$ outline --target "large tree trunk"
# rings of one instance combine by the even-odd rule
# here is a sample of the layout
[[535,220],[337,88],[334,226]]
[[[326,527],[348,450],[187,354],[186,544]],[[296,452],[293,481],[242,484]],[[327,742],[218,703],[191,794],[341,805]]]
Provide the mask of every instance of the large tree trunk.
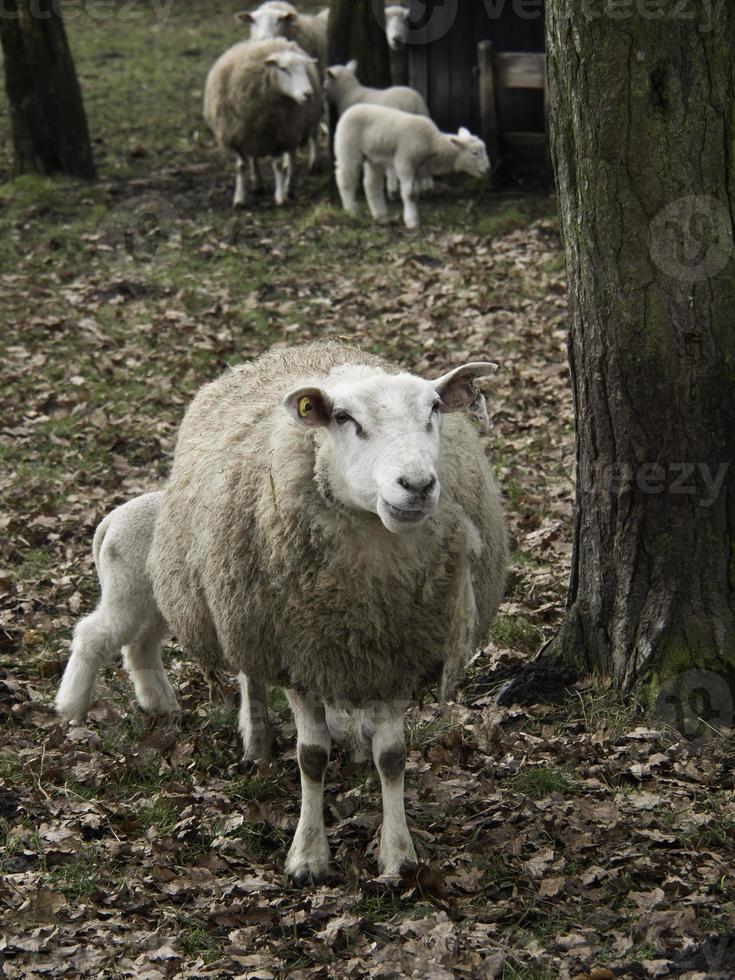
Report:
[[4,54],[6,88],[11,118],[14,146],[14,172],[19,173],[64,174],[91,179],[95,174],[86,118],[79,86],[63,23],[55,0],[3,0],[0,16],[0,37]]
[[608,674],[623,689],[641,681],[652,698],[671,688],[672,677],[701,677],[702,701],[732,707],[732,684],[735,677],[735,264],[733,251],[735,76],[735,12],[728,2],[591,3],[586,0],[556,0],[546,5],[552,146],[568,272],[571,327],[569,349],[577,425],[577,487],[573,558],[567,615],[555,649],[586,667]]
[[371,0],[332,0],[330,10],[328,56],[328,64],[343,64],[352,59],[357,59],[359,79],[363,84],[378,87],[385,87],[391,84],[390,56],[385,33],[384,7],[382,2]]

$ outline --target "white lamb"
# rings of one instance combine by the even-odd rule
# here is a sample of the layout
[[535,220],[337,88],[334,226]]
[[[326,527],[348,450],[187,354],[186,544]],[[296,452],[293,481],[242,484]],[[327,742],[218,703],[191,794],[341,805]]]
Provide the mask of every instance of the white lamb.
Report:
[[[236,183],[233,206],[243,205],[246,199],[245,176],[246,160],[255,161],[263,157],[270,158],[275,178],[275,201],[279,206],[286,201],[292,177],[294,150],[306,143],[321,118],[323,105],[319,80],[314,60],[293,42],[280,39],[242,42],[233,46],[218,59],[208,74],[204,96],[204,115],[221,148],[236,153]],[[254,165],[250,170],[251,177],[256,173]]]
[[93,554],[101,588],[101,598],[95,611],[80,621],[75,628],[71,654],[56,699],[56,710],[66,719],[82,719],[92,703],[96,673],[122,652],[123,661],[133,683],[137,700],[144,710],[158,715],[179,711],[179,705],[161,661],[161,644],[168,633],[168,628],[156,605],[146,567],[154,526],[162,502],[163,492],[152,492],[136,498],[116,508],[97,526],[93,542]]
[[416,857],[406,823],[403,798],[405,705],[420,686],[440,680],[445,696],[485,633],[501,599],[507,560],[507,544],[502,509],[478,434],[465,416],[479,400],[472,380],[495,370],[489,363],[468,364],[430,382],[403,372],[379,358],[333,342],[274,351],[245,366],[231,370],[199,391],[180,426],[171,475],[155,527],[148,568],[158,605],[183,646],[209,667],[224,664],[257,683],[283,686],[295,716],[302,791],[301,816],[285,867],[297,881],[328,873],[329,849],[322,811],[323,784],[330,750],[330,707],[360,713],[372,735],[372,749],[383,790],[383,824],[379,854],[380,872],[393,876]]
[[349,108],[339,120],[335,134],[336,178],[343,206],[351,214],[357,213],[356,194],[361,172],[364,168],[364,188],[371,215],[376,221],[387,221],[388,213],[384,192],[384,178],[387,170],[393,169],[398,179],[403,203],[403,216],[406,227],[415,229],[419,223],[417,201],[418,183],[427,176],[459,171],[478,177],[488,173],[490,166],[483,140],[461,127],[456,135],[442,133],[430,119],[381,106],[359,104]]
[[391,50],[395,52],[402,51],[406,44],[408,36],[408,20],[409,12],[408,8],[398,5],[386,5],[385,10],[385,24],[387,41]]
[[356,75],[358,63],[354,58],[345,65],[333,65],[326,70],[325,89],[327,98],[340,116],[351,106],[360,103],[386,106],[418,115],[428,117],[429,113],[423,97],[417,91],[407,86],[396,85],[383,89],[362,85]]

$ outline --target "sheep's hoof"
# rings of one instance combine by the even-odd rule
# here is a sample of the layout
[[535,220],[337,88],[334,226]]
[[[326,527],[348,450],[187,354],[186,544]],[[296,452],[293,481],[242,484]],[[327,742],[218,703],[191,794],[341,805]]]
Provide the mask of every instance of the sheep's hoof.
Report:
[[301,887],[309,885],[316,885],[326,883],[334,879],[334,874],[329,868],[323,869],[311,868],[306,866],[301,868],[291,870],[287,872],[287,876],[290,883],[296,887]]

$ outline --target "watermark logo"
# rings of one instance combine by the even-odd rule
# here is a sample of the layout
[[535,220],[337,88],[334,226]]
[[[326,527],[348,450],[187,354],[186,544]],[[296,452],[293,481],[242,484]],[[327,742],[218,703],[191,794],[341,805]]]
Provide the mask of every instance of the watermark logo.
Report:
[[401,15],[396,7],[391,6],[388,13],[384,13],[384,0],[372,0],[372,9],[377,22],[382,23],[385,16],[387,30],[395,42],[390,45],[395,48],[401,44],[410,45],[430,43],[446,35],[452,27],[456,18],[459,0],[423,0],[415,5],[417,10],[405,8]]
[[656,715],[691,742],[701,742],[714,734],[720,729],[733,727],[733,693],[726,679],[713,671],[693,669],[680,673],[664,682],[658,695],[655,708]]
[[672,278],[691,283],[702,281],[715,276],[722,272],[730,260],[734,247],[730,215],[726,206],[715,198],[705,195],[690,195],[676,200],[661,210],[651,222],[648,242],[650,255],[655,263],[664,273]]
[[164,197],[154,194],[147,194],[125,200],[106,213],[98,225],[96,240],[98,257],[116,273],[134,267],[151,270],[170,267],[179,256],[182,240],[178,214],[170,202]]

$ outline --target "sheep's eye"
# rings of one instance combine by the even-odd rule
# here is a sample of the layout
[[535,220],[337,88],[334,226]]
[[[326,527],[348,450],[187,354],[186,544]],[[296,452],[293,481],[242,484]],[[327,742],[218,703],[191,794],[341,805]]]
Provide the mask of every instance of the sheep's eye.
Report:
[[439,402],[432,404],[431,413],[431,419],[435,418],[439,414],[440,408]]
[[342,426],[349,422],[354,420],[347,412],[343,411],[339,411],[334,413],[334,419],[337,424]]

